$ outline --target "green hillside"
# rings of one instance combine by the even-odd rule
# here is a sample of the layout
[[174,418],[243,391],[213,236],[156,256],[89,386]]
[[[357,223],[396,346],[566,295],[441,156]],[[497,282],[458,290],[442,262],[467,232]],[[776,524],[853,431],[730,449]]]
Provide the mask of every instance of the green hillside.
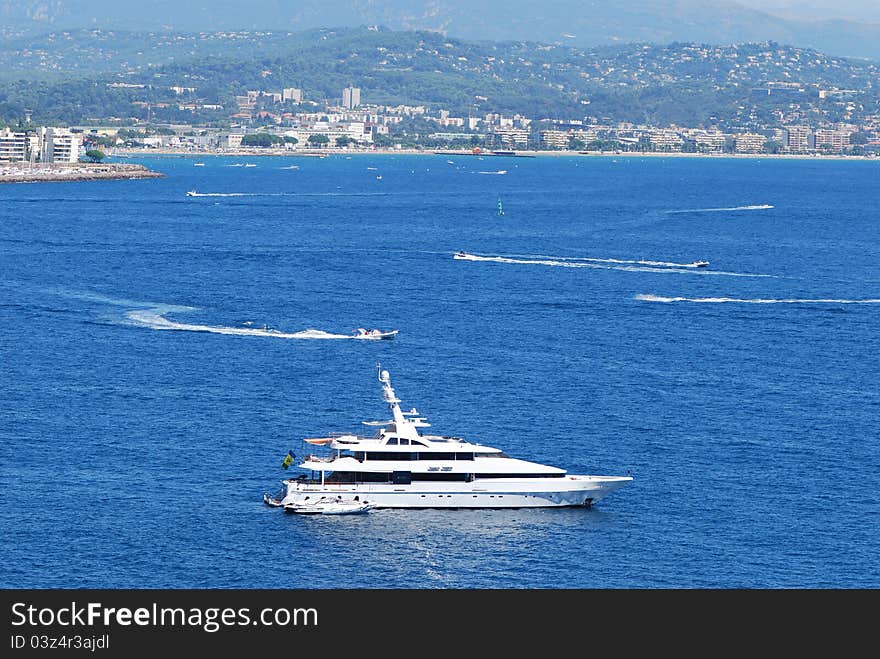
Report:
[[[402,32],[361,28],[293,33],[222,33],[207,35],[131,34],[121,35],[79,31],[44,40],[39,61],[53,63],[52,67],[7,70],[7,81],[0,90],[0,121],[16,122],[27,107],[41,123],[145,119],[148,112],[154,121],[223,121],[236,112],[235,96],[251,91],[279,91],[285,87],[302,88],[306,100],[322,105],[338,103],[343,86],[359,86],[364,103],[382,105],[423,105],[461,116],[494,112],[538,118],[596,118],[659,125],[774,125],[793,112],[814,121],[854,121],[880,113],[880,64],[831,56],[812,50],[766,43],[720,46],[680,43],[661,46],[638,44],[590,49],[525,42],[470,42],[452,39],[433,32]],[[74,56],[79,63],[80,75],[60,74]],[[0,52],[0,65],[13,59],[14,46]],[[200,109],[202,105],[221,105],[223,109]],[[174,92],[173,86],[195,91]],[[180,110],[185,103],[199,108]]]

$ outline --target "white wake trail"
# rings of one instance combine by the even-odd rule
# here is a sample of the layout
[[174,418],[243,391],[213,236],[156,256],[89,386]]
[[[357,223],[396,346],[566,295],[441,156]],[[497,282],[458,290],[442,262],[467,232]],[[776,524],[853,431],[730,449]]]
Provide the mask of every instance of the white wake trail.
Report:
[[294,198],[299,197],[358,197],[381,196],[390,196],[390,193],[382,192],[298,192],[294,193],[282,192],[226,192],[222,193],[216,192],[208,192],[188,191],[185,196],[190,197],[290,197]]
[[46,292],[67,298],[76,299],[119,307],[127,308],[124,323],[157,330],[201,332],[226,335],[253,336],[287,339],[329,339],[380,340],[377,336],[354,334],[338,334],[312,328],[296,332],[284,332],[268,327],[235,327],[176,322],[165,317],[171,313],[184,313],[198,311],[197,307],[138,301],[121,298],[116,298],[96,293],[55,289]]
[[189,192],[186,196],[195,197],[235,197],[258,196],[277,196],[276,194],[268,193],[264,194],[260,193],[242,193],[238,192],[228,193],[211,193]]
[[269,337],[269,338],[325,340],[354,339],[373,338],[354,335],[338,334],[312,328],[296,332],[284,332],[273,328],[265,327],[260,328],[220,326],[176,322],[166,318],[166,314],[175,311],[193,311],[192,307],[179,307],[158,305],[152,308],[131,310],[126,313],[127,318],[135,325],[157,330],[201,332],[225,335]]
[[818,298],[814,299],[802,298],[777,299],[773,298],[739,298],[717,297],[696,298],[680,297],[667,297],[648,294],[637,294],[634,299],[642,301],[668,303],[682,302],[697,303],[729,303],[752,304],[880,304],[880,299],[852,299]]
[[748,205],[729,207],[706,208],[690,209],[674,210],[664,211],[668,214],[689,213],[718,212],[752,211],[755,210],[765,210],[774,208],[774,206],[769,204],[761,204],[757,205]]
[[694,262],[684,263],[655,260],[640,260],[590,257],[571,257],[536,255],[511,255],[512,258],[540,259],[547,259],[570,262],[584,262],[597,263],[624,264],[641,265],[670,268],[668,267],[683,268],[696,268],[701,267],[699,262]]
[[[565,257],[519,258],[497,255],[496,256],[469,254],[459,254],[454,255],[454,259],[473,261],[525,265],[538,265],[554,267],[603,269],[633,272],[694,274],[710,276],[721,276],[767,278],[775,278],[775,275],[728,272],[724,271],[715,271],[699,267],[695,264],[668,264],[674,267],[659,267],[660,262],[655,262],[655,266],[651,267],[647,265],[635,265],[646,261],[626,261],[593,259],[589,261],[571,260]],[[634,265],[625,265],[630,262]]]

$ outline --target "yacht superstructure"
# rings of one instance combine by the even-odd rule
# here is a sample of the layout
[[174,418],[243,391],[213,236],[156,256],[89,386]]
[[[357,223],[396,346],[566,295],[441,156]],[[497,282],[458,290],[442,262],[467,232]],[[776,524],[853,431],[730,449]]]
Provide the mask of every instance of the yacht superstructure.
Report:
[[370,503],[374,508],[504,508],[590,506],[631,481],[631,476],[571,475],[561,468],[510,457],[500,449],[469,442],[458,437],[421,433],[431,425],[415,408],[404,412],[392,386],[389,372],[376,365],[385,400],[393,417],[386,421],[366,421],[365,425],[380,428],[374,437],[338,433],[325,437],[304,439],[308,444],[323,447],[327,455],[307,455],[297,467],[310,473],[282,481],[283,487],[276,497],[266,497],[267,504],[279,506],[304,503],[329,496]]

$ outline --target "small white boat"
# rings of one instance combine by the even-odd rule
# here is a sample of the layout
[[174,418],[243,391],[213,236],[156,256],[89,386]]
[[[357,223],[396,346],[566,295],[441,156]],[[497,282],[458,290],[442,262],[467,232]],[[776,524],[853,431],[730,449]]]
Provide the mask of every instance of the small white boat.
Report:
[[186,195],[192,197],[200,196],[199,195],[199,193],[195,190],[189,190],[191,191],[187,191]]
[[205,163],[199,162],[195,163],[194,162],[194,166],[199,167],[204,167],[205,165]]
[[284,504],[284,508],[285,512],[300,514],[362,514],[368,512],[373,506],[366,501],[354,500],[344,500],[338,497],[335,499],[327,497],[323,497],[312,502],[306,501],[299,503],[292,503]]
[[710,262],[706,261],[696,261],[690,265],[694,267],[700,268],[701,267],[708,267]]
[[271,507],[280,507],[284,505],[281,500],[285,493],[280,493],[280,498],[273,497],[267,493],[264,493],[263,500],[265,504]]
[[393,339],[399,332],[399,330],[384,331],[377,329],[368,330],[364,328],[357,328],[354,332],[354,338],[362,339],[385,340]]

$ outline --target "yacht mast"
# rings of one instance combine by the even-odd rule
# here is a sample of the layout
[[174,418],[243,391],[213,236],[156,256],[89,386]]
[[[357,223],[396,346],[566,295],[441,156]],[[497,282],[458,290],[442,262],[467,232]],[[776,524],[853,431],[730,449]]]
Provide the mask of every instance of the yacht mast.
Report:
[[410,439],[415,439],[419,437],[418,431],[414,422],[406,417],[400,406],[400,401],[391,385],[391,380],[389,372],[381,369],[381,365],[377,363],[378,379],[383,385],[383,398],[388,404],[393,416],[394,424],[394,429],[399,437],[406,437]]

